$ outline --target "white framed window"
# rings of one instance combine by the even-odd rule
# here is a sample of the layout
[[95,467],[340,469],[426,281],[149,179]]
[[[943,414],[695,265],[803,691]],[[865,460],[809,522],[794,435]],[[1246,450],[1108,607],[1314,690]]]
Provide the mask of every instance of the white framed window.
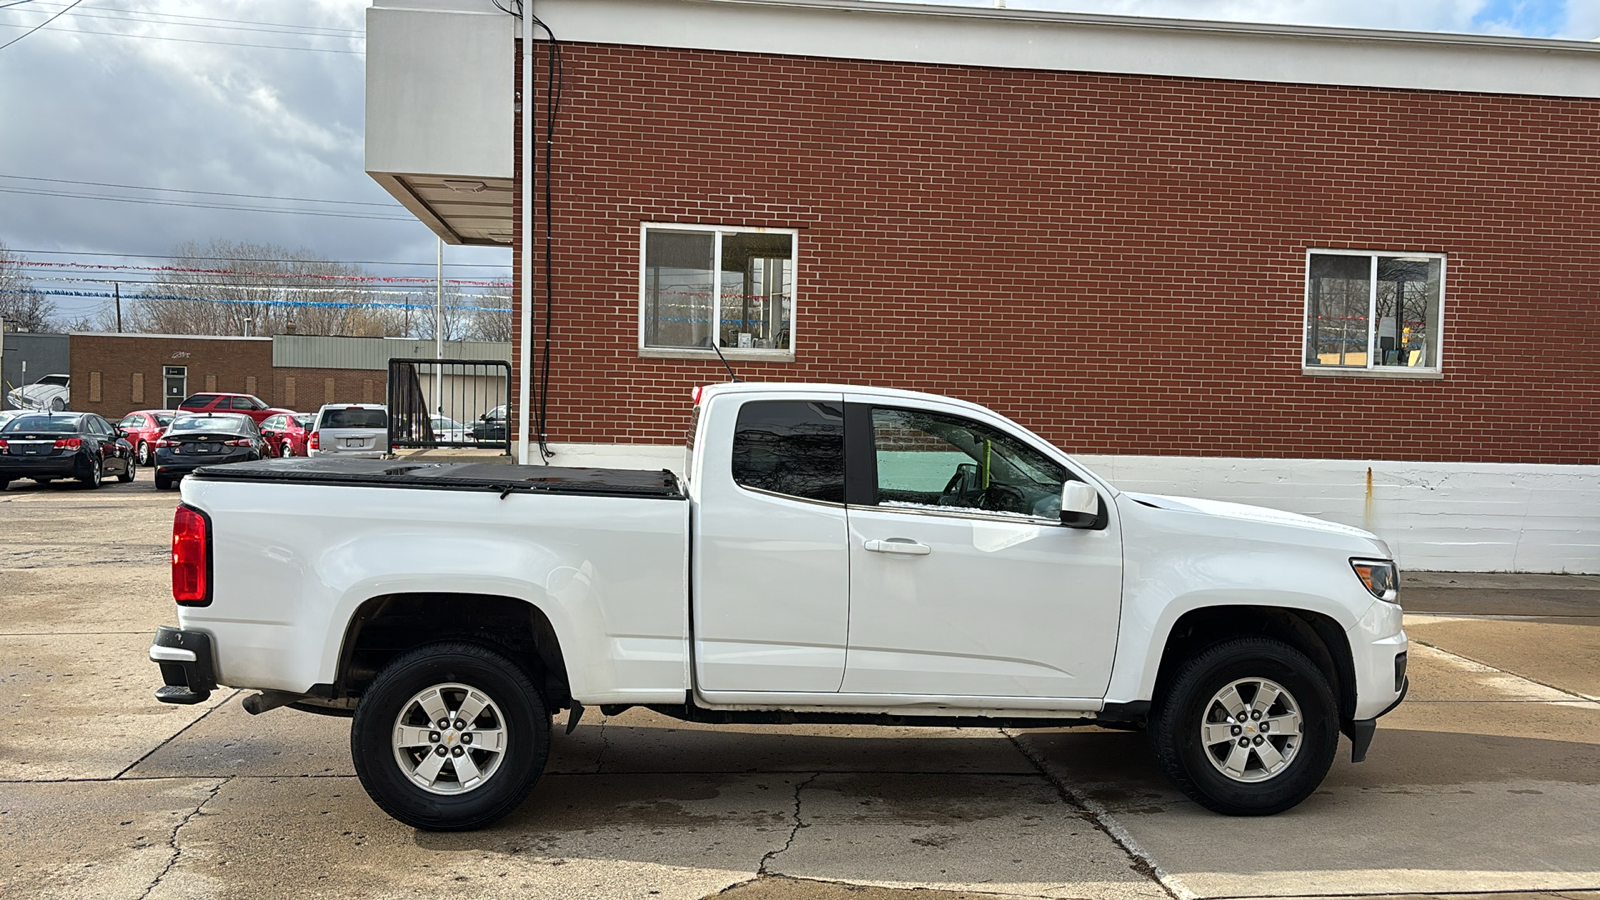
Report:
[[640,319],[639,342],[641,356],[715,357],[712,341],[727,355],[792,361],[795,343],[795,292],[799,231],[792,229],[735,227],[656,223],[644,223],[640,235]]
[[1307,252],[1306,304],[1302,371],[1308,374],[1428,375],[1441,373],[1442,325],[1446,259],[1445,254],[1312,249]]

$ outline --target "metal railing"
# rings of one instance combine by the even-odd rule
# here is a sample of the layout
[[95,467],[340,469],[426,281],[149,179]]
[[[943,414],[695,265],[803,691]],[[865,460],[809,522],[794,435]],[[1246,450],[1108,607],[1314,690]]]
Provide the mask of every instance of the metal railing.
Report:
[[510,454],[509,417],[511,398],[511,375],[509,362],[492,360],[391,358],[388,363],[387,404],[389,415],[389,445],[393,448],[463,447],[501,450]]

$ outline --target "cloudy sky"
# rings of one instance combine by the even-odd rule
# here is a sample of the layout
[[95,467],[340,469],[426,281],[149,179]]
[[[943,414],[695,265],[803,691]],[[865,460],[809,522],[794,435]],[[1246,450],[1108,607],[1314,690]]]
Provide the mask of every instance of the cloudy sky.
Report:
[[[363,173],[364,12],[368,0],[71,0],[0,0],[0,241],[29,260],[138,262],[140,255],[162,255],[180,243],[218,238],[306,248],[334,260],[388,264],[368,267],[386,274],[431,274],[436,239]],[[1134,15],[1590,39],[1600,36],[1600,0],[1007,0],[1006,6]],[[509,250],[446,247],[447,276],[479,277],[508,274]],[[65,312],[91,312],[98,301],[59,298]]]

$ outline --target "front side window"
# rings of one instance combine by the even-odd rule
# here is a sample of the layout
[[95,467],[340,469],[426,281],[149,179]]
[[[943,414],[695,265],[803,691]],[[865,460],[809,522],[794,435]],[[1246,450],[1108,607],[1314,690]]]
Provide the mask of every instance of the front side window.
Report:
[[740,408],[732,448],[732,474],[735,482],[743,487],[810,500],[831,503],[844,503],[844,416],[840,404],[815,401],[750,401]]
[[871,415],[877,472],[877,505],[889,508],[978,511],[1059,518],[1061,487],[1070,475],[1065,468],[1014,436],[983,424],[955,416],[918,410],[874,407]]
[[1438,254],[1377,253],[1312,250],[1308,255],[1304,352],[1305,368],[1400,372],[1409,370],[1437,372],[1441,369],[1440,342],[1445,256]]
[[641,279],[641,349],[695,350],[717,347],[738,351],[792,351],[797,232],[788,230],[744,230],[711,226],[647,225],[643,227]]

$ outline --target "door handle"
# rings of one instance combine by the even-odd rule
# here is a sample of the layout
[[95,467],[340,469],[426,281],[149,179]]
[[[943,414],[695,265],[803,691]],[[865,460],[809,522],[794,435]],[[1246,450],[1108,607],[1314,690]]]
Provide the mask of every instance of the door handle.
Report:
[[868,540],[864,542],[864,549],[871,552],[919,556],[931,554],[931,547],[913,540],[901,538],[893,538],[885,540]]

